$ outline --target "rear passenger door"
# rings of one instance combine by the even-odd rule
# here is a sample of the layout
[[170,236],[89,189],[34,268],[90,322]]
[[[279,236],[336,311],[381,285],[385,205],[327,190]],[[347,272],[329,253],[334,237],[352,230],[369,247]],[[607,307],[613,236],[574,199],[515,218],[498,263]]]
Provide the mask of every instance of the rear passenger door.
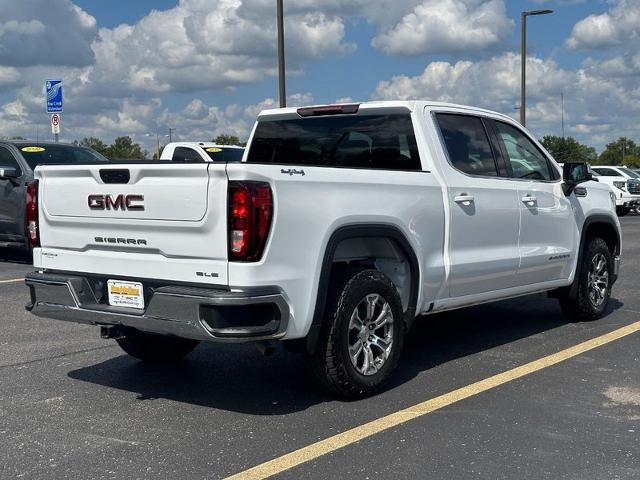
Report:
[[573,260],[576,254],[577,236],[578,232],[571,203],[564,193],[560,176],[544,153],[520,128],[506,122],[494,121],[493,125],[504,155],[507,159],[511,178],[517,183],[519,204],[521,212],[520,241],[520,265],[517,277],[518,285],[530,285],[568,278],[571,272]]
[[494,142],[492,146],[484,119],[477,116],[453,113],[435,113],[435,120],[440,131],[447,159],[442,164],[448,190],[450,217],[449,246],[448,250],[450,267],[449,288],[451,298],[495,291],[515,286],[519,259],[518,242],[520,211],[516,182],[498,174],[503,173],[504,165],[500,150]]

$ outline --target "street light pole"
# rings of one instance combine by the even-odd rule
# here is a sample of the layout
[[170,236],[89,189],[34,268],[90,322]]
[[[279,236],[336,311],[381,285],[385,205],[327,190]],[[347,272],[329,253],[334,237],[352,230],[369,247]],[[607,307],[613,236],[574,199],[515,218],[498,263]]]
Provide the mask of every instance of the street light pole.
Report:
[[520,111],[520,122],[524,127],[526,124],[526,120],[525,116],[526,108],[526,23],[527,17],[526,12],[522,12],[521,19],[521,88]]
[[561,106],[562,112],[561,117],[562,137],[564,141],[565,138],[565,134],[564,115],[564,92],[561,92]]
[[520,123],[524,126],[526,126],[526,48],[527,26],[527,16],[544,15],[553,13],[553,10],[536,10],[534,11],[524,11],[521,15],[521,91],[520,114]]
[[277,32],[278,54],[279,82],[279,86],[280,108],[286,108],[286,94],[285,71],[284,33],[284,23],[283,0],[277,0]]
[[169,143],[172,143],[172,133],[174,129],[170,128],[169,129]]

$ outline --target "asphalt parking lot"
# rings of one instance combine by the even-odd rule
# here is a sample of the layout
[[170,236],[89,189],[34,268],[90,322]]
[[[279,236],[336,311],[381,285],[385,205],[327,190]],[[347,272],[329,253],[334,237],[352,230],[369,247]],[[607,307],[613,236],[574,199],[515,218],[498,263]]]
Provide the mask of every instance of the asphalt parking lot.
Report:
[[[435,316],[419,321],[409,336],[402,363],[391,389],[375,397],[357,402],[335,401],[316,392],[307,380],[300,357],[283,351],[263,359],[252,345],[201,345],[183,364],[171,367],[146,366],[124,355],[114,342],[101,340],[96,328],[34,318],[24,311],[28,291],[20,279],[31,268],[18,256],[4,253],[0,265],[1,334],[0,341],[0,478],[57,479],[164,478],[197,479],[225,478],[398,411],[410,412],[413,406],[473,385],[507,371],[553,355],[640,321],[640,299],[637,294],[640,266],[640,216],[622,218],[624,236],[622,272],[607,316],[598,322],[571,324],[562,319],[557,303],[541,294]],[[320,478],[541,479],[640,479],[640,333],[636,332],[566,358],[546,368],[533,369],[513,380],[422,413],[376,433],[364,428],[365,434],[336,448],[309,447],[307,461],[288,469],[265,466],[263,471],[284,479]]]

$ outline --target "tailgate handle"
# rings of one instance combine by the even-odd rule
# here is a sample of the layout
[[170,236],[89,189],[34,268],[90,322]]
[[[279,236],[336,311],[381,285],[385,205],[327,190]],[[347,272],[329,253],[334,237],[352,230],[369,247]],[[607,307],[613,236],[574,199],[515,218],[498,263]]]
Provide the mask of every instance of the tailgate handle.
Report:
[[105,184],[125,184],[129,183],[130,179],[130,173],[128,169],[100,169],[100,176],[102,180]]

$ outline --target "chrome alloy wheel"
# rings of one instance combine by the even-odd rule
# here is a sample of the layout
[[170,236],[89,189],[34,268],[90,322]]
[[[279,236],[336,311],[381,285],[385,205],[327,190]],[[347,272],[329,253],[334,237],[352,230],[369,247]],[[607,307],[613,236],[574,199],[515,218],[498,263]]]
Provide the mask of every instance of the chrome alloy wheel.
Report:
[[391,353],[393,345],[393,325],[394,319],[391,306],[380,294],[369,294],[361,300],[352,313],[349,325],[348,340],[349,355],[352,364],[360,374],[367,376],[375,375],[384,365]]
[[609,280],[608,263],[606,257],[601,253],[597,253],[592,259],[589,269],[588,278],[588,292],[591,303],[596,307],[600,307],[606,299],[607,291],[609,287]]

